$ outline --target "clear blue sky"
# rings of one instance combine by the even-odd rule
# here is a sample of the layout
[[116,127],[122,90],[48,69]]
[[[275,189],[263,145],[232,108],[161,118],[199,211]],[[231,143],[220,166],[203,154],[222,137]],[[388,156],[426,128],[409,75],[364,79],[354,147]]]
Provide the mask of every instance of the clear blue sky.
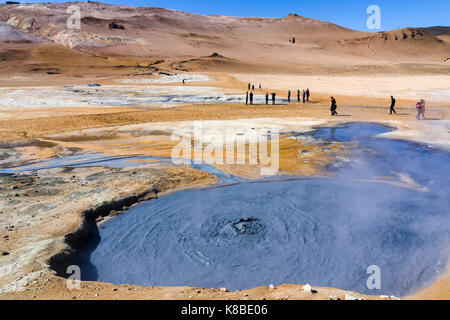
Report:
[[[105,0],[100,2],[106,3],[137,6],[150,6],[174,9],[201,14],[217,14],[244,17],[283,17],[290,13],[294,13],[311,18],[327,21],[349,28],[366,31],[372,31],[367,29],[366,22],[369,16],[366,12],[367,7],[372,4],[380,6],[381,12],[381,30],[389,30],[407,27],[419,27],[440,25],[445,26],[450,26],[450,0],[373,0],[369,1],[363,0],[277,0],[191,0]],[[15,0],[23,3],[40,2],[66,2],[62,0],[58,1],[50,0],[37,0],[33,1],[25,0]]]

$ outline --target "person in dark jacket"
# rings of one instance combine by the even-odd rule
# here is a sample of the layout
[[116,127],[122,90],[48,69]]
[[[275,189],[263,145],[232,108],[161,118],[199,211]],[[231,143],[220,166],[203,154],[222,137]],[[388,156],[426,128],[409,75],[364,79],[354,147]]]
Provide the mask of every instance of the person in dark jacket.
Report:
[[331,108],[330,106],[331,115],[333,116],[339,114],[336,112],[337,106],[337,105],[336,101],[334,97],[331,97]]
[[288,94],[288,101],[290,104],[291,96],[291,92],[289,89]]
[[302,93],[303,103],[305,103],[306,99],[306,92],[304,89]]
[[309,102],[310,92],[309,88],[307,88],[306,93],[306,97],[308,102]]
[[249,94],[247,90],[246,95],[246,106],[248,104]]
[[272,93],[272,104],[275,105],[276,99],[276,93]]
[[300,101],[300,90],[297,90],[297,99],[299,103]]
[[265,97],[266,105],[268,105],[269,97],[269,95],[266,91]]
[[396,114],[396,112],[394,108],[396,103],[396,101],[394,97],[392,96],[391,95],[390,111],[391,116],[393,113]]
[[253,105],[253,92],[250,92],[249,96],[250,100],[250,105]]

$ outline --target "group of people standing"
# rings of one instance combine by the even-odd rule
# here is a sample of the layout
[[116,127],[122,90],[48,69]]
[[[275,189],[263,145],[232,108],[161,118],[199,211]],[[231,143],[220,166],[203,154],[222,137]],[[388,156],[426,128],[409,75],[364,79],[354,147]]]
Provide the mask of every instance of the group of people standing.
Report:
[[[276,99],[276,93],[274,92],[272,93],[271,94],[272,104],[275,105]],[[265,98],[266,105],[268,105],[269,99],[269,95],[266,91]]]
[[[425,119],[425,102],[423,98],[416,104],[417,114],[416,119],[418,120]],[[309,102],[310,94],[309,87],[305,90],[297,90],[297,101],[299,102],[303,101],[303,103]],[[255,85],[250,83],[248,85],[248,90],[246,93],[246,104],[253,105]],[[331,107],[330,105],[331,116],[335,116],[338,115],[337,111],[337,104],[336,100],[332,95],[331,100]],[[390,114],[396,114],[395,105],[396,107],[396,100],[391,94],[390,107]],[[275,105],[276,103],[276,93],[272,92],[270,95],[271,96],[272,104]],[[269,93],[267,91],[265,94],[265,102],[267,106],[269,103]],[[291,102],[291,90],[288,90],[287,97],[288,104]],[[259,84],[259,90],[263,90],[261,84]]]
[[[303,103],[309,102],[310,95],[310,91],[308,87],[307,89],[302,91],[298,90],[297,91],[297,101],[300,102],[302,98]],[[248,90],[246,93],[246,104],[248,104],[253,105],[254,95],[253,90],[254,92],[254,85],[253,85],[249,83],[248,86]],[[270,95],[271,96],[272,104],[275,105],[276,103],[276,93],[274,92],[273,91]],[[269,94],[267,91],[265,94],[265,102],[267,106],[269,104]],[[291,92],[289,89],[287,97],[288,103],[292,102],[291,101]],[[263,89],[262,88],[260,83],[259,86],[259,90]]]
[[[247,90],[246,95],[246,104],[248,104],[253,105],[254,95],[252,91],[248,92]],[[276,94],[274,91],[271,95],[272,104],[275,105],[276,101]],[[269,102],[269,95],[266,91],[265,96],[265,100],[267,106]]]
[[[255,89],[255,85],[250,83],[248,83],[248,90],[250,91],[254,91]],[[259,85],[259,90],[263,89],[262,88],[262,86],[260,83]]]
[[[297,90],[297,101],[300,102],[300,97],[302,96],[303,103],[308,102],[309,102],[310,92],[309,88],[306,89],[301,92],[300,90]],[[290,102],[290,91],[288,91],[288,102]]]

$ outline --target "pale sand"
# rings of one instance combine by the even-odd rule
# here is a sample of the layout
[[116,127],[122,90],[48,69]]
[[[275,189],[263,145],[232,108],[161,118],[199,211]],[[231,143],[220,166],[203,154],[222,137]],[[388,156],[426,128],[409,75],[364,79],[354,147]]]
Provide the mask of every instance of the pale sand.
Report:
[[372,97],[389,99],[391,94],[397,98],[417,100],[422,98],[426,100],[444,102],[448,104],[450,100],[450,75],[397,75],[391,76],[387,75],[363,76],[319,75],[315,76],[261,74],[238,74],[236,73],[231,75],[244,83],[262,84],[264,88],[277,88],[281,90],[291,90],[294,98],[298,89],[303,90],[310,89],[313,94],[318,93],[325,93],[335,95],[343,95],[365,97]]
[[417,292],[411,295],[403,298],[410,300],[450,300],[450,265],[447,265],[446,269],[442,274],[431,286],[417,290]]

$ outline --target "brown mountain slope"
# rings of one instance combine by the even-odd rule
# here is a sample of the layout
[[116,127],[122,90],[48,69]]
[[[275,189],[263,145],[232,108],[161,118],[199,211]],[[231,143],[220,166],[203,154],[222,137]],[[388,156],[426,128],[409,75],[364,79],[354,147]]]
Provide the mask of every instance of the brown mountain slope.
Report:
[[18,28],[4,23],[0,23],[0,72],[2,75],[7,74],[33,74],[37,76],[62,74],[75,76],[96,75],[99,70],[103,69],[103,73],[108,73],[112,75],[118,72],[123,71],[129,72],[138,66],[138,62],[115,58],[106,58],[90,53],[82,52],[60,45],[54,43],[48,39],[25,32]]
[[375,57],[381,57],[387,59],[392,62],[412,61],[417,62],[421,62],[442,61],[446,56],[450,54],[450,48],[447,43],[421,29],[415,28],[407,28],[373,34],[362,38],[340,41],[338,42],[343,45],[343,49],[349,51],[356,51],[366,47],[368,52]]
[[434,27],[418,28],[421,30],[426,32],[431,35],[435,36],[450,35],[450,27],[448,26],[432,26]]
[[[450,53],[450,44],[420,29],[408,29],[374,34],[347,29],[330,23],[293,15],[283,18],[240,18],[221,16],[206,16],[159,8],[114,6],[98,3],[71,3],[60,4],[0,5],[0,21],[16,27],[34,36],[44,38],[63,46],[104,56],[136,57],[142,59],[158,57],[188,61],[180,64],[180,68],[193,68],[209,70],[228,69],[241,71],[244,65],[248,70],[262,72],[305,72],[312,67],[321,70],[343,71],[350,68],[392,70],[394,64],[397,71],[408,71],[409,64],[417,64],[425,71],[450,73],[449,63],[443,63]],[[67,9],[69,5],[78,5],[81,10],[81,30],[68,30],[65,22],[69,16]],[[217,52],[228,59],[218,57],[207,59],[201,58],[212,54]]]

